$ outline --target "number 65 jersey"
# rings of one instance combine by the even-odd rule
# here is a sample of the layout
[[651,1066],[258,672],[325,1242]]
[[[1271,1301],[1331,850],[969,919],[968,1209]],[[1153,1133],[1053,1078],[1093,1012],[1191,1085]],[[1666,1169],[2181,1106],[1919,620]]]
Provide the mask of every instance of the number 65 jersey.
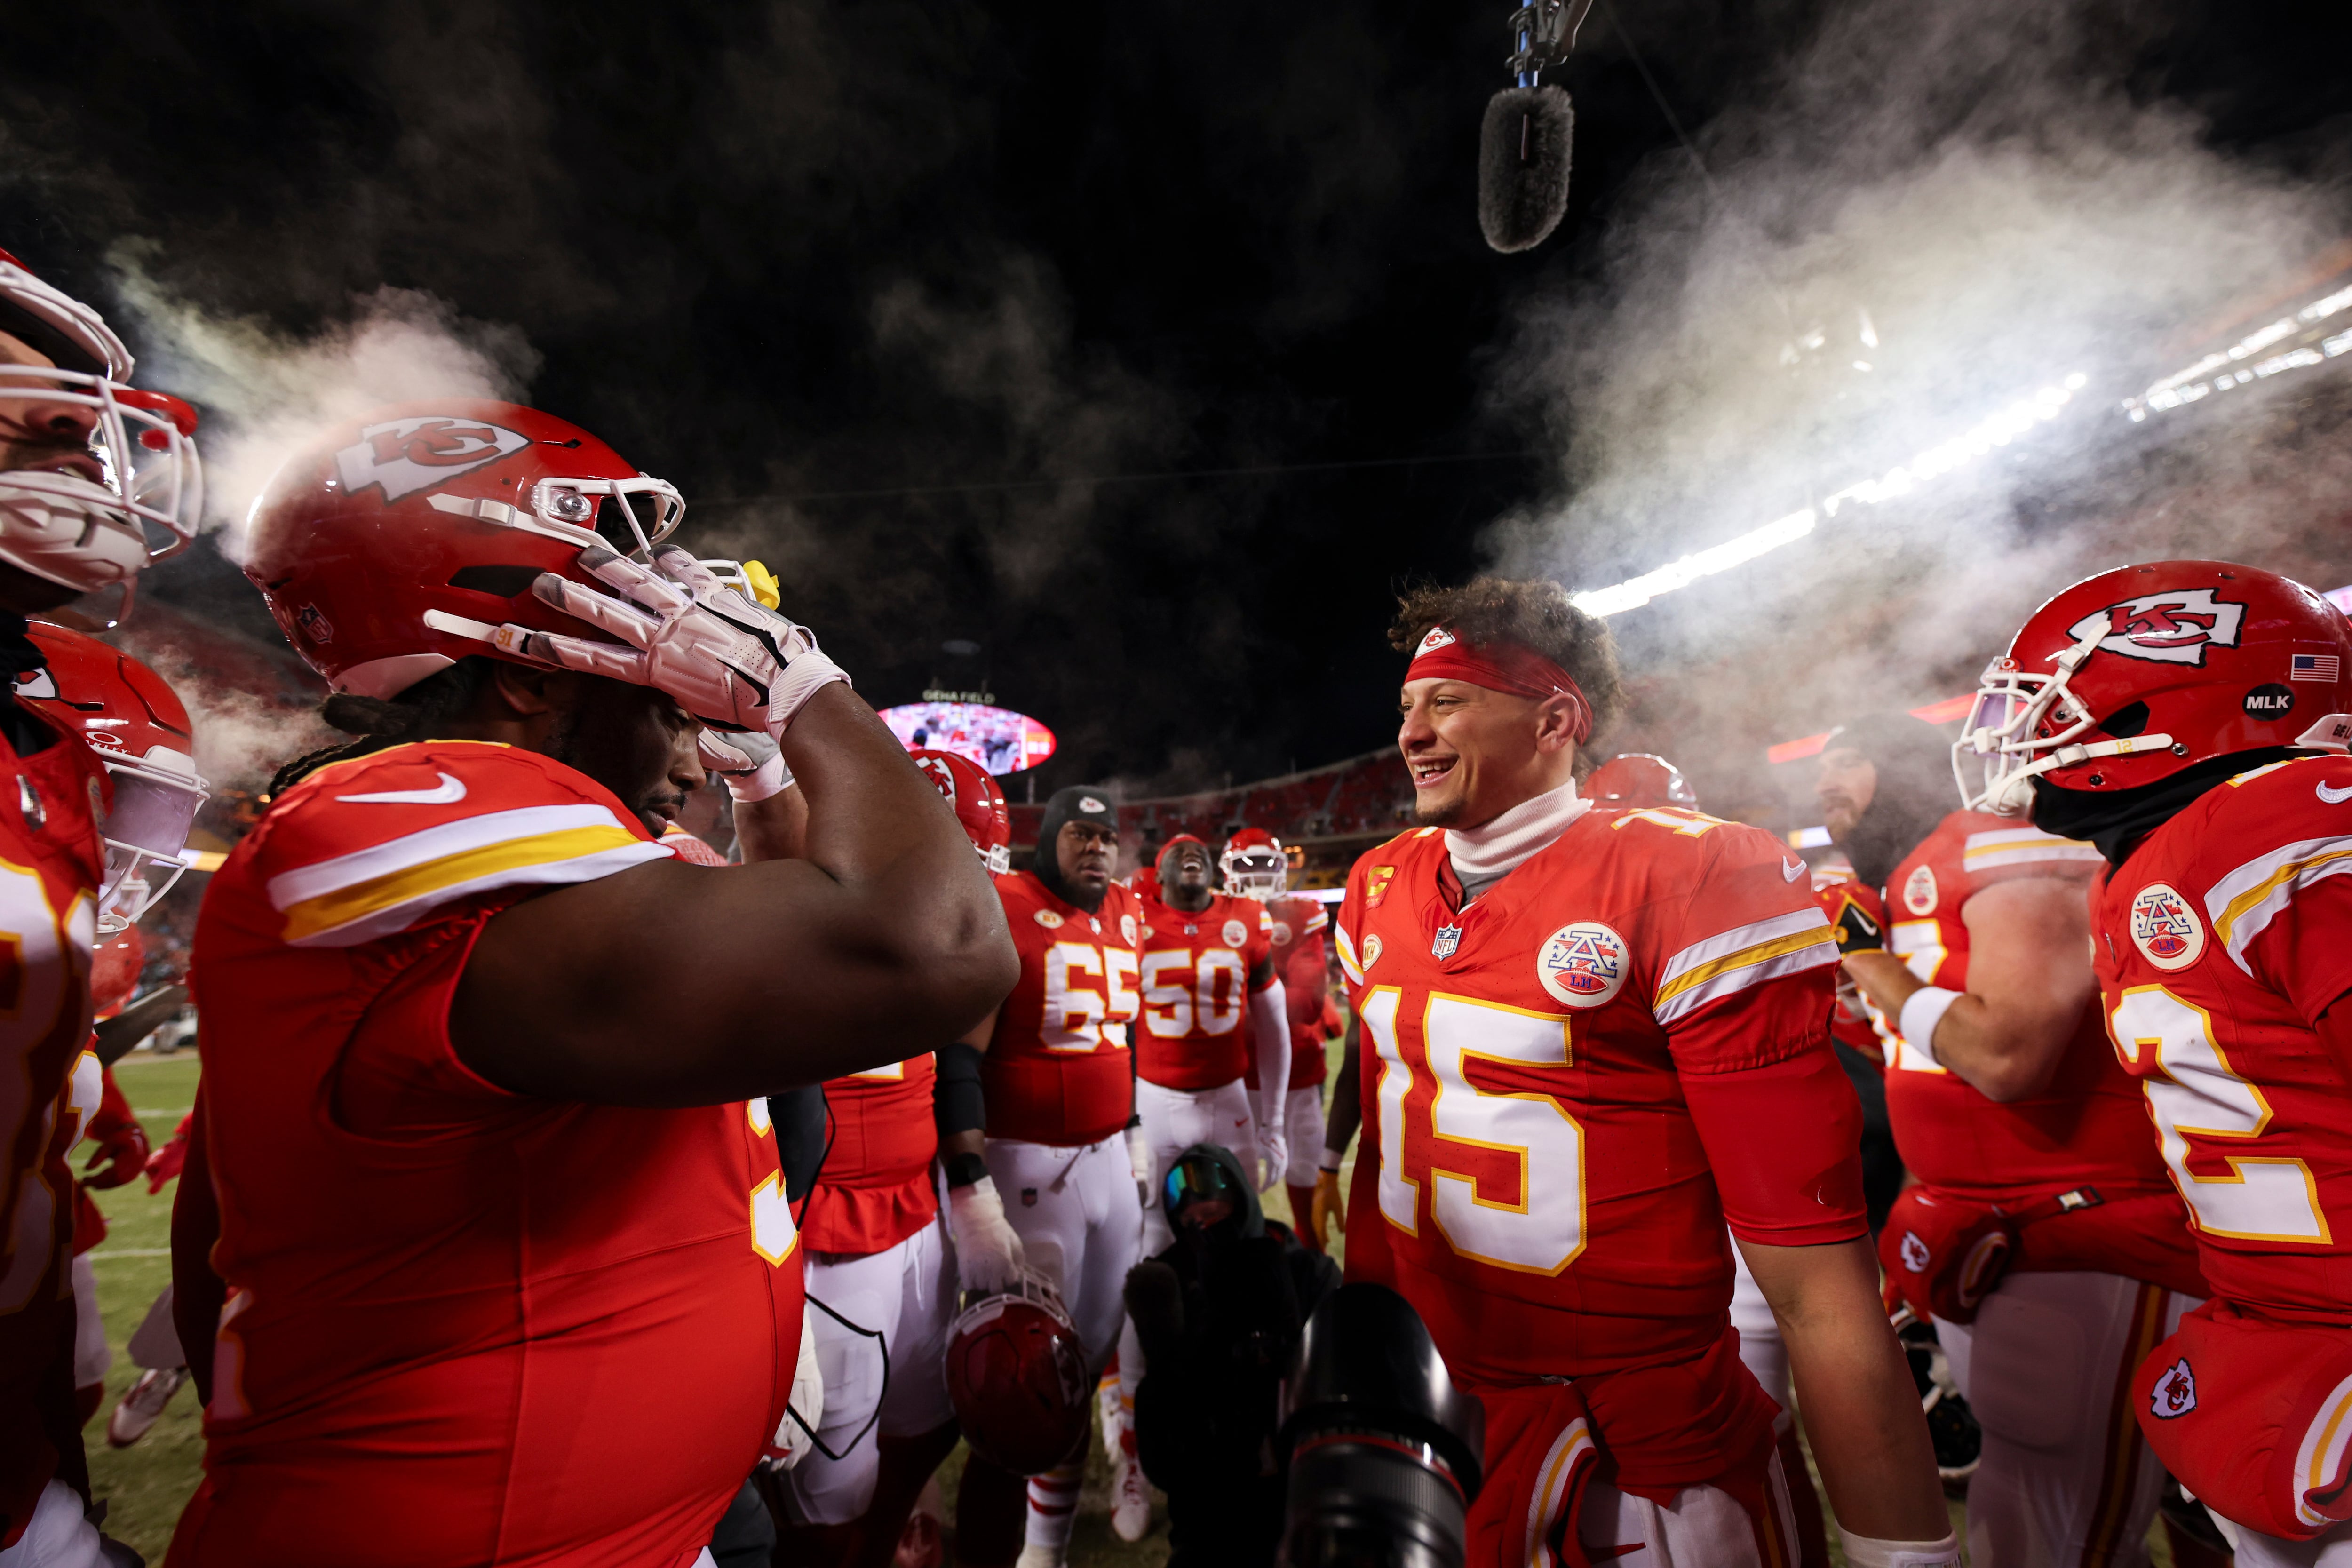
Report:
[[2311,757],[2252,770],[2210,789],[2152,834],[2118,868],[2102,868],[2091,895],[2094,957],[2110,1034],[2126,1069],[2141,1081],[2159,1151],[2189,1210],[2202,1268],[2216,1296],[2278,1315],[2341,1323],[2352,1306],[2352,1067],[2317,1035],[2318,1018],[2352,989],[2352,759]]
[[1697,1361],[1724,1341],[1733,1274],[1725,1228],[1773,1246],[1846,1241],[1864,1234],[1857,1101],[1827,1042],[1836,950],[1804,865],[1762,831],[1681,810],[1584,810],[1555,841],[1465,908],[1441,830],[1410,832],[1364,857],[1353,869],[1334,940],[1362,1026],[1364,1118],[1379,1154],[1378,1208],[1395,1288],[1415,1304],[1454,1374],[1493,1385]]

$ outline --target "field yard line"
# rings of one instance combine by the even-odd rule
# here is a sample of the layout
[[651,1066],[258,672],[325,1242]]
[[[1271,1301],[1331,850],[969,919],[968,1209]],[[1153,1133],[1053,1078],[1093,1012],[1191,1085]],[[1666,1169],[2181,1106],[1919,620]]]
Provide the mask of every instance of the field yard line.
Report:
[[149,1247],[145,1248],[118,1248],[95,1250],[84,1255],[93,1261],[112,1258],[163,1258],[171,1256],[171,1249],[167,1247]]

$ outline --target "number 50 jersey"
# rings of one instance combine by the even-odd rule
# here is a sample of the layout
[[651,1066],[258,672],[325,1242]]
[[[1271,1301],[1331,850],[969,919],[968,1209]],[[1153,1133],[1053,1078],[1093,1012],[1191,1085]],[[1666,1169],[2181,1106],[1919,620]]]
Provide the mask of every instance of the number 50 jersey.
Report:
[[1733,1277],[1724,1222],[1741,1237],[1784,1247],[1847,1240],[1864,1235],[1856,1099],[1827,1043],[1836,950],[1803,865],[1762,831],[1681,810],[1586,810],[1550,845],[1463,909],[1443,833],[1433,827],[1405,835],[1363,858],[1353,869],[1334,940],[1362,1025],[1364,1117],[1379,1154],[1378,1206],[1396,1286],[1424,1317],[1449,1366],[1476,1383],[1512,1384],[1696,1360],[1723,1340]]

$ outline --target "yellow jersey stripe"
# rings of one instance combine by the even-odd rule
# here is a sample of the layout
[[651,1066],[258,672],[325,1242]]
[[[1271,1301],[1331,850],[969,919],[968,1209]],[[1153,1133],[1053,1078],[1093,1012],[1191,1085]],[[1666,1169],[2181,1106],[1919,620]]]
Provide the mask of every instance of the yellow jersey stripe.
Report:
[[1773,959],[1819,945],[1826,950],[1833,962],[1836,944],[1826,924],[1761,942],[1687,970],[1672,977],[1659,989],[1654,1005],[1660,1011],[1668,1007],[1675,998],[1738,969],[1762,964]]
[[396,871],[292,904],[285,910],[284,941],[299,944],[399,905],[414,903],[468,883],[470,891],[503,885],[515,870],[583,859],[616,849],[643,848],[667,857],[672,851],[635,837],[614,823],[572,827],[484,846]]
[[2294,889],[2328,876],[2352,872],[2352,839],[2332,838],[2299,842],[2245,866],[2219,881],[2206,899],[2208,915],[2223,947],[2242,970],[2247,968],[2242,952],[2292,901]]

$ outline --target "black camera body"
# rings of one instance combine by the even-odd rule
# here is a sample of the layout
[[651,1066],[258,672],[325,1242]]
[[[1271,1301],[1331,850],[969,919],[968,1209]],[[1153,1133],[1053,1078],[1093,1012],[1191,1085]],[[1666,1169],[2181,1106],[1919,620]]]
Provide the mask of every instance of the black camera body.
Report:
[[1289,1458],[1282,1562],[1290,1568],[1458,1568],[1465,1559],[1466,1511],[1483,1482],[1484,1407],[1455,1387],[1426,1328],[1403,1297],[1381,1285],[1357,1282],[1327,1297],[1311,1316],[1286,1390],[1287,1415],[1276,1447]]

